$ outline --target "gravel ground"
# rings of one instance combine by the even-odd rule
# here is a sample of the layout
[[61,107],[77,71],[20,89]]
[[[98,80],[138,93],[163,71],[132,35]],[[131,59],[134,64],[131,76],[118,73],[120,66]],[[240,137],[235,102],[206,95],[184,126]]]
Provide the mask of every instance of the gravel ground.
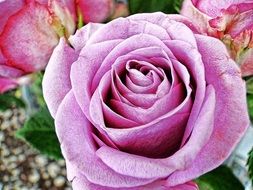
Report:
[[21,127],[25,120],[25,114],[24,110],[19,110],[16,109],[12,110],[8,110],[4,112],[0,112],[0,190],[71,190],[70,186],[66,179],[66,173],[65,164],[64,160],[56,161],[49,159],[45,156],[41,155],[26,144],[20,140],[14,137],[15,131]]

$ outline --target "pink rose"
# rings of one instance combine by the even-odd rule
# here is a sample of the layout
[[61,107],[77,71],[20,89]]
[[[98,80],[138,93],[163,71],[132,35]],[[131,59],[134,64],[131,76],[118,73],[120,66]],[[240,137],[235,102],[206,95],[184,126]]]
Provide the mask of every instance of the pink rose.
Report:
[[249,123],[246,101],[245,83],[241,78],[240,71],[234,61],[230,59],[225,47],[220,41],[214,38],[197,34],[192,24],[184,17],[177,15],[166,15],[162,13],[132,15],[127,18],[119,18],[107,24],[89,24],[77,31],[76,35],[69,37],[69,44],[63,38],[54,51],[45,72],[43,83],[44,96],[50,111],[55,120],[56,130],[67,165],[68,179],[72,181],[74,190],[92,189],[96,190],[129,189],[139,190],[143,189],[163,189],[176,190],[197,189],[196,185],[187,182],[213,169],[222,163],[229,155],[242,136]]
[[77,15],[81,14],[85,22],[93,21],[98,22],[105,21],[114,11],[114,0],[104,0],[102,1],[94,0],[90,2],[86,0],[82,0],[78,1],[78,4],[73,0],[0,0],[0,93],[1,93],[14,88],[19,84],[19,78],[24,75],[43,69],[46,65],[54,48],[58,44],[60,36],[64,36],[68,37],[75,32],[77,20]]
[[[50,6],[41,1],[40,3],[32,0],[27,1],[21,0],[2,0],[0,3],[0,93],[1,93],[14,88],[18,85],[20,77],[27,74],[43,69],[46,65],[54,48],[59,43],[59,37],[66,34],[71,35],[75,29],[75,18],[66,6],[57,1],[51,1]],[[62,8],[55,9],[57,6]]]
[[185,0],[182,7],[181,14],[190,18],[190,19],[197,24],[201,32],[215,37],[223,41],[226,45],[233,59],[240,65],[243,76],[253,75],[253,0],[228,0],[224,1],[208,0]]

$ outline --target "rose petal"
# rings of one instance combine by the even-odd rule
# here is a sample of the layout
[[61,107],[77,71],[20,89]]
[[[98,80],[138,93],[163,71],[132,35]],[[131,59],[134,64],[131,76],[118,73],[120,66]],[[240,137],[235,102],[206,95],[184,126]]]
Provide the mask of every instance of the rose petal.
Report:
[[10,16],[11,16],[17,12],[25,6],[25,0],[18,0],[20,1],[12,0],[1,0],[0,3],[0,35],[3,30],[6,23]]
[[[105,165],[95,154],[96,146],[92,136],[92,127],[91,123],[87,120],[76,101],[74,95],[71,90],[65,97],[60,106],[57,113],[55,118],[56,130],[63,152],[62,152],[66,160],[71,164],[68,172],[74,172],[77,168],[80,173],[86,177],[89,182],[99,185],[118,188],[123,187],[134,187],[151,183],[155,179],[145,179],[135,178],[128,176],[121,175],[117,173],[110,168]],[[69,175],[73,177],[79,173],[70,173]]]
[[73,47],[74,47],[76,51],[80,51],[86,44],[87,40],[101,27],[103,26],[103,24],[95,23],[88,23],[88,24],[81,28],[82,29],[77,30],[75,34],[69,37],[69,41]]
[[[197,138],[191,138],[184,147],[171,156],[167,158],[163,159],[152,159],[131,154],[125,153],[120,151],[114,150],[108,147],[102,147],[97,151],[97,155],[102,159],[102,161],[119,173],[132,176],[144,178],[148,178],[153,176],[160,177],[166,177],[168,176],[177,170],[181,170],[188,166],[191,162],[208,140],[212,132],[213,121],[213,117],[215,105],[215,95],[214,90],[210,85],[206,92],[205,103],[202,108],[199,119],[197,121],[192,135],[202,135]],[[131,130],[125,130],[126,136],[130,140],[141,138],[140,134],[144,136],[147,141],[144,131],[142,133],[138,128],[131,128]],[[111,133],[110,136],[114,136],[119,139],[124,132],[123,130],[118,131],[110,129]],[[157,130],[157,125],[152,124],[150,130],[151,132]],[[176,120],[178,121],[181,118],[166,117],[172,122]],[[165,119],[164,122],[160,122],[161,126],[165,127],[168,120]],[[131,134],[133,129],[135,130],[139,130],[139,132],[133,133],[133,137]],[[174,185],[174,183],[170,183],[169,187]],[[168,131],[163,128],[162,132]],[[176,140],[172,136],[172,141]],[[185,182],[180,181],[181,184]],[[158,166],[161,165],[161,168]],[[145,142],[144,144],[149,142]]]
[[[90,121],[89,112],[89,105],[92,93],[90,87],[94,76],[101,63],[108,54],[115,46],[121,42],[121,40],[116,40],[114,41],[110,41],[92,45],[86,46],[81,51],[79,59],[72,65],[70,77],[71,77],[71,82],[73,90],[74,93],[78,103],[86,116]],[[100,48],[97,47],[99,46]]]
[[[210,28],[206,27],[210,24],[208,23],[211,18],[207,15],[203,13],[198,9],[197,9],[193,3],[193,0],[184,0],[182,6],[180,13],[185,16],[192,19],[195,22],[193,23],[197,23],[196,26],[197,30],[200,32],[205,34],[205,33],[209,32]],[[189,24],[186,25],[189,26]],[[199,32],[194,32],[197,33]]]
[[[96,35],[91,38],[88,43],[91,44],[102,42],[110,40],[121,39],[128,39],[128,38],[137,34],[149,34],[158,38],[162,40],[166,40],[171,38],[170,37],[165,29],[158,25],[148,22],[144,21],[140,22],[139,21],[137,22],[131,19],[129,19],[130,17],[128,18],[119,18],[112,21],[102,27],[98,30]],[[117,29],[120,28],[120,30]]]
[[67,93],[71,90],[70,74],[70,70],[73,62],[78,58],[78,54],[70,47],[64,39],[62,37],[57,47],[55,48],[47,67],[46,70],[45,74],[43,78],[43,84],[42,82],[43,92],[44,98],[51,114],[54,118],[60,104],[64,98]]
[[240,62],[241,66],[240,66],[242,74],[242,76],[246,76],[253,75],[253,48],[252,48],[248,50],[247,51],[241,58]]
[[[249,125],[249,119],[247,113],[245,83],[241,78],[239,70],[235,63],[229,57],[223,44],[219,40],[209,37],[196,35],[196,37],[200,53],[203,55],[202,57],[205,67],[207,83],[213,85],[215,90],[216,100],[214,120],[214,129],[210,138],[206,144],[197,155],[193,162],[188,165],[188,167],[181,171],[177,171],[168,178],[168,183],[171,185],[176,185],[184,182],[190,179],[195,178],[201,175],[205,172],[212,170],[223,162],[229,155],[241,138]],[[204,135],[199,133],[192,134],[189,141],[202,137]],[[195,130],[196,126],[193,131]]]
[[[184,139],[182,143],[182,145],[185,143],[189,136],[192,130],[195,125],[195,122],[202,105],[204,99],[205,93],[205,88],[206,84],[205,79],[204,67],[203,63],[201,59],[201,55],[196,48],[187,43],[186,43],[182,41],[174,40],[172,41],[167,41],[166,44],[177,58],[178,61],[185,65],[189,72],[191,77],[194,82],[195,91],[195,98],[193,106],[185,132]],[[185,47],[183,48],[180,47]]]
[[[157,26],[159,26],[166,30],[166,31],[171,38],[171,39],[178,40],[182,40],[182,41],[190,43],[192,46],[196,47],[196,41],[193,34],[193,31],[189,28],[191,28],[190,24],[189,26],[177,21],[176,21],[172,19],[180,17],[179,15],[178,17],[174,15],[170,16],[167,16],[167,15],[160,12],[156,12],[158,13],[149,14],[151,13],[137,14],[127,17],[131,19],[131,20],[141,22],[141,21],[145,21],[148,23],[152,23]],[[178,19],[179,21],[183,20],[187,20],[187,18],[181,17],[183,19]],[[157,34],[159,35],[154,35],[158,37],[161,35]],[[182,35],[178,35],[179,32]],[[163,39],[166,40],[170,40],[168,39]]]
[[32,72],[44,68],[48,61],[53,49],[58,43],[58,38],[55,32],[49,23],[50,15],[47,9],[43,6],[34,2],[27,5],[20,11],[11,17],[9,19],[0,37],[0,46],[4,55],[8,61],[8,65],[18,68],[26,72]]
[[1,65],[0,63],[0,77],[12,78],[16,78],[21,77],[24,73],[24,72],[18,69],[4,65]]
[[111,16],[114,10],[114,1],[112,0],[102,0],[98,1],[90,0],[79,0],[77,4],[80,9],[82,15],[85,22],[85,23],[92,22],[102,22],[104,21]]
[[16,88],[18,84],[14,81],[16,80],[5,78],[0,77],[0,94],[12,89]]

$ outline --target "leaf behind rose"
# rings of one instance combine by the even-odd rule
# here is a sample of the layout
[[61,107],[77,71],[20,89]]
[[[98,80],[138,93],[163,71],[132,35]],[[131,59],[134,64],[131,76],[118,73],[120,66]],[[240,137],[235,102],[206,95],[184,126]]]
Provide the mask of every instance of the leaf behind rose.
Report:
[[144,0],[129,0],[129,6],[130,12],[131,14],[140,13],[155,12],[160,11],[166,13],[175,13],[179,12],[181,5],[183,0],[148,0],[150,1]]
[[253,147],[252,149],[249,153],[248,161],[247,162],[248,168],[248,172],[250,179],[251,177],[252,184],[253,182]]
[[232,172],[231,169],[226,166],[220,166],[214,170],[198,178],[196,181],[198,185],[200,190],[244,190],[244,186],[242,184],[236,177]]
[[8,109],[15,108],[13,107],[20,108],[25,108],[26,106],[23,100],[17,97],[12,93],[11,92],[9,93],[1,94],[0,97],[0,111],[4,111]]
[[26,121],[23,128],[19,129],[16,133],[16,137],[17,137],[25,141],[29,144],[34,148],[41,152],[41,153],[46,155],[57,160],[62,158],[61,150],[60,149],[60,145],[55,132],[54,121],[49,112],[47,108],[43,107],[45,108],[42,108],[35,114]]

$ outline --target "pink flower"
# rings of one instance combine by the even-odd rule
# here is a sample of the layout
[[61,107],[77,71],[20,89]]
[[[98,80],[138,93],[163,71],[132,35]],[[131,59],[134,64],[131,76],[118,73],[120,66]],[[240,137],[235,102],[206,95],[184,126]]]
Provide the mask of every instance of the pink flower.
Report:
[[173,190],[197,189],[195,185],[187,182],[213,169],[222,163],[229,155],[242,136],[249,123],[246,101],[245,83],[241,78],[240,70],[235,63],[229,56],[223,43],[214,38],[197,34],[192,24],[184,17],[177,15],[166,15],[161,12],[151,14],[139,14],[128,17],[116,19],[107,24],[89,24],[77,31],[75,35],[69,38],[69,44],[63,38],[54,51],[45,72],[43,83],[44,97],[51,113],[55,120],[56,130],[67,165],[68,179],[72,181],[74,190],[93,189],[109,190],[116,189],[166,189]]
[[59,2],[52,0],[50,5],[45,4],[45,1],[37,2],[31,0],[26,2],[22,0],[2,0],[0,3],[0,93],[1,93],[14,88],[18,85],[18,79],[22,76],[39,70],[44,69],[54,48],[58,43],[60,36],[73,34],[75,28],[75,19],[73,15],[66,6]]
[[63,36],[68,37],[75,32],[78,14],[81,14],[85,22],[93,21],[96,22],[101,22],[105,20],[114,13],[114,0],[109,0],[101,1],[93,0],[92,2],[85,0],[81,0],[77,3],[73,0],[0,0],[0,93],[2,93],[18,86],[18,77],[44,69],[49,59],[54,48],[59,43],[59,38]]
[[181,12],[181,14],[190,18],[199,28],[201,32],[218,38],[223,41],[226,45],[233,59],[240,65],[243,76],[253,75],[253,2],[250,0],[228,0],[224,1],[208,0],[185,0]]

